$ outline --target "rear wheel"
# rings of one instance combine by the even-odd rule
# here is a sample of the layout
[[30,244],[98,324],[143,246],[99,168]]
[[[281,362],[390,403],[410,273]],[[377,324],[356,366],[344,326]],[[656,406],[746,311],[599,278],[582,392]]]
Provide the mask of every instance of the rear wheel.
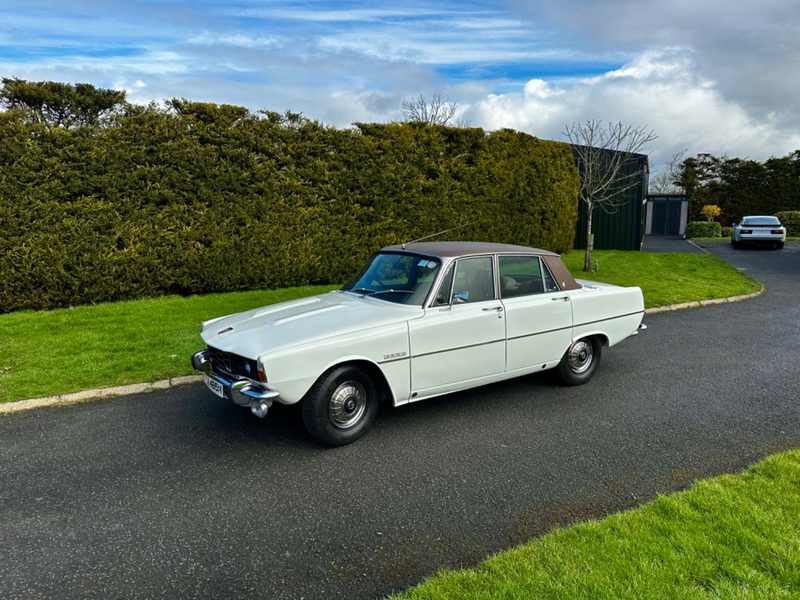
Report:
[[378,406],[378,396],[375,384],[367,373],[358,367],[345,365],[331,369],[321,376],[310,390],[302,404],[303,419],[307,430],[315,439],[327,445],[336,446],[348,444],[355,441],[361,437],[374,419]]
[[598,367],[601,356],[602,347],[598,339],[593,337],[576,340],[568,349],[564,355],[556,370],[560,381],[565,385],[579,385],[589,381]]
[[776,249],[782,249],[784,246],[784,242],[777,242],[775,245]]

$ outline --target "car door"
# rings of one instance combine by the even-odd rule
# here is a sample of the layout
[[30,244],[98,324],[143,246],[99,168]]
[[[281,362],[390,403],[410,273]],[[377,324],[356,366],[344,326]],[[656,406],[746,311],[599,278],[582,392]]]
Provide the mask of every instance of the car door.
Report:
[[561,291],[543,261],[535,255],[513,256],[500,255],[498,259],[500,294],[504,308],[507,332],[507,372],[538,367],[560,360],[571,341],[572,331],[572,310],[571,299],[567,292]]
[[503,373],[505,369],[505,322],[503,305],[496,297],[493,257],[489,256],[462,258],[449,267],[431,305],[423,317],[409,322],[411,361],[411,394],[425,396],[461,389],[464,383]]

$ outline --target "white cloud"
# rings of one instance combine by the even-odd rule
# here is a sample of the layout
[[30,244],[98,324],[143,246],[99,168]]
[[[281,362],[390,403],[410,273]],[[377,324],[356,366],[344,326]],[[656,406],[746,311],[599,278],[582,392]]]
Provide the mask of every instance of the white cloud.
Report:
[[[678,122],[662,122],[668,137],[692,137],[700,146],[697,151],[719,152],[723,149],[761,158],[797,149],[797,132],[800,127],[800,108],[796,100],[800,95],[800,79],[797,75],[797,65],[800,60],[800,4],[783,0],[729,0],[724,3],[686,0],[652,0],[646,3],[621,0],[600,3],[589,0],[507,0],[520,14],[546,19],[561,32],[560,41],[568,46],[584,50],[623,51],[640,58],[631,60],[629,68],[671,69],[656,80],[675,87],[670,99],[679,106],[687,101],[685,95],[700,101],[692,106],[693,114],[680,114]],[[650,53],[661,53],[676,47],[690,50],[691,63],[683,63],[645,60]],[[678,133],[686,128],[686,121],[698,124],[708,134],[704,137]],[[650,106],[657,112],[674,115],[675,111],[668,107]],[[637,74],[618,72],[614,74],[623,78]],[[703,114],[709,120],[693,119],[696,114]],[[643,86],[639,86],[638,92],[645,95]]]
[[0,25],[0,77],[89,83],[126,90],[131,101],[141,103],[175,97],[243,105],[255,110],[293,110],[328,124],[345,127],[356,121],[385,121],[401,118],[402,101],[439,91],[459,105],[459,118],[485,128],[513,127],[544,138],[561,139],[565,124],[594,118],[652,127],[660,138],[653,144],[652,164],[656,167],[679,149],[762,159],[800,149],[800,79],[796,73],[800,52],[800,5],[786,0],[730,0],[724,3],[683,0],[652,0],[648,2],[577,0],[384,0],[292,0],[175,0],[170,2],[91,0],[30,0],[5,9]]
[[696,67],[693,52],[687,49],[672,49],[645,52],[621,68],[598,77],[566,82],[557,87],[538,79],[529,81],[523,92],[489,96],[475,103],[468,115],[472,122],[492,128],[507,127],[522,130],[546,139],[564,139],[562,132],[568,123],[596,118],[605,121],[617,121],[654,130],[659,137],[650,149],[652,166],[657,169],[677,151],[688,147],[690,154],[703,152],[761,159],[774,155],[785,155],[800,147],[800,131],[785,129],[771,118],[754,119],[743,106],[725,97],[714,82],[701,76]]

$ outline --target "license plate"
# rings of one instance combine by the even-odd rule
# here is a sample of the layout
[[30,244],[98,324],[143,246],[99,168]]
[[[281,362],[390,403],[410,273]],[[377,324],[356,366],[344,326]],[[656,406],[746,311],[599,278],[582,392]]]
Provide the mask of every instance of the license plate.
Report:
[[207,387],[216,395],[221,398],[225,398],[224,393],[223,385],[222,384],[206,375],[204,375],[204,381]]

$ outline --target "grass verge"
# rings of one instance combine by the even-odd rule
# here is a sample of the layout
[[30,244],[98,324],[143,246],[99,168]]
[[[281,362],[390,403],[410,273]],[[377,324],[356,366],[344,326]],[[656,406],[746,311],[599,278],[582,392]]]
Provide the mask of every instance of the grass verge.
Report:
[[596,272],[586,273],[582,271],[584,259],[584,251],[577,251],[563,256],[564,263],[577,278],[587,279],[625,286],[637,285],[642,288],[646,307],[650,308],[695,301],[737,296],[757,292],[763,287],[759,282],[743,274],[720,259],[707,254],[631,252],[607,250],[594,252],[593,256],[599,266]]
[[219,316],[332,290],[338,286],[309,286],[270,291],[259,291],[184,297],[176,296],[46,311],[23,311],[0,316],[0,402],[48,396],[104,387],[155,381],[193,374],[189,360],[192,353],[202,347],[199,331],[201,322]]
[[[24,311],[0,316],[0,403],[98,388],[154,381],[193,374],[188,357],[201,346],[198,326],[204,320],[265,305],[327,291],[337,286],[310,286],[273,291],[261,291],[186,297],[168,297],[47,311]],[[639,285],[643,290],[646,307],[653,307],[691,301],[740,295],[759,290],[761,285],[715,257],[708,255],[604,251],[595,251],[599,273],[582,273],[583,252],[576,252],[564,256],[565,263],[577,277],[623,285]]]
[[473,599],[524,598],[743,598],[798,598],[800,587],[800,451],[792,451],[771,457],[738,475],[727,475],[695,483],[689,491],[659,498],[639,508],[605,518],[554,531],[519,548],[498,555],[470,570],[444,571],[396,597],[405,600],[467,598]]

